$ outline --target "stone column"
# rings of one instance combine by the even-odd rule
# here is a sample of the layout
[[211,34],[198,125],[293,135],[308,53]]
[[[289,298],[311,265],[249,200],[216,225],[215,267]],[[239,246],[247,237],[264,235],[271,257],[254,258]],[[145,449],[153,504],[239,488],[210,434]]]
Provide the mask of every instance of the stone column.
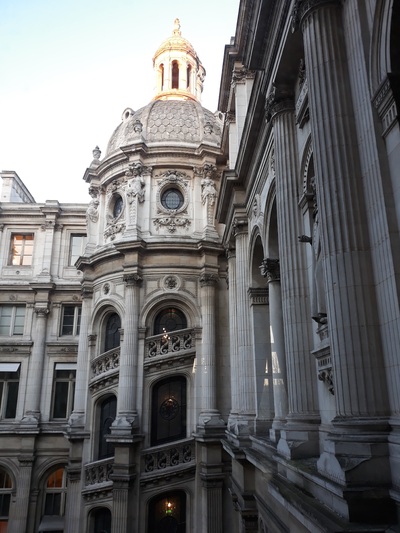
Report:
[[17,481],[17,489],[15,506],[17,509],[13,514],[12,519],[9,524],[9,531],[24,532],[28,530],[28,526],[27,522],[30,496],[31,490],[31,481],[34,458],[32,455],[27,455],[18,457],[19,465],[19,473]]
[[233,247],[227,250],[228,266],[229,306],[229,333],[230,351],[231,385],[231,411],[229,416],[228,425],[229,428],[235,425],[236,417],[239,410],[238,379],[238,373],[234,370],[238,368],[238,348],[236,331],[237,333],[237,313],[236,308],[237,304],[236,289],[236,251]]
[[278,446],[280,453],[293,459],[317,454],[319,449],[318,436],[318,426],[319,422],[317,380],[315,362],[310,355],[312,349],[308,284],[304,254],[304,249],[298,242],[299,231],[302,226],[300,210],[298,204],[298,179],[299,171],[294,111],[294,104],[292,100],[276,94],[270,106],[273,123],[276,169],[276,193],[283,317],[288,384],[289,413],[286,427]]
[[135,273],[123,275],[126,286],[125,295],[125,306],[124,339],[121,347],[118,392],[118,401],[117,416],[111,428],[111,432],[114,436],[132,433],[132,428],[138,427],[138,416],[136,403],[137,383],[138,348],[139,326],[139,291],[142,281],[142,277]]
[[80,525],[81,493],[81,470],[80,465],[76,466],[68,466],[67,471],[67,475],[68,481],[65,516],[64,533],[75,533],[81,529]]
[[235,236],[236,256],[236,300],[235,304],[236,312],[236,330],[230,333],[237,337],[237,365],[232,367],[232,371],[237,373],[236,389],[233,393],[237,399],[233,408],[237,414],[233,417],[231,412],[229,425],[231,431],[237,435],[247,435],[253,432],[256,411],[254,390],[255,384],[253,357],[253,352],[251,342],[249,314],[248,283],[249,278],[248,267],[248,247],[247,218],[235,218],[233,225],[233,231]]
[[[332,430],[325,443],[325,449],[318,463],[318,470],[339,482],[370,486],[372,478],[375,486],[389,483],[386,453],[388,402],[379,347],[380,341],[378,321],[375,315],[376,301],[370,264],[369,244],[359,159],[346,56],[342,32],[342,7],[339,1],[320,0],[312,2],[299,2],[298,14],[303,33],[316,173],[316,189],[322,236],[322,251],[326,274],[327,315],[333,368],[337,417],[332,421]],[[370,511],[382,514],[384,507],[378,497],[371,505]],[[350,469],[345,466],[356,462],[358,466]],[[359,501],[355,497],[354,506]]]
[[222,480],[208,479],[203,479],[202,482],[203,487],[206,493],[206,513],[207,519],[202,523],[204,533],[223,533],[222,506],[222,492],[223,482]]
[[93,292],[91,288],[84,285],[81,292],[82,302],[81,320],[78,347],[77,366],[74,403],[74,410],[70,417],[69,422],[70,427],[73,426],[83,428],[85,424],[85,417],[89,377],[90,353],[88,344],[89,328],[91,313]]
[[217,426],[222,427],[224,423],[217,408],[216,393],[217,384],[216,375],[216,355],[215,310],[215,290],[218,280],[216,275],[205,273],[200,276],[201,296],[202,320],[202,335],[201,360],[197,370],[201,372],[201,385],[202,393],[199,420],[200,426]]
[[127,483],[124,481],[117,480],[113,477],[113,506],[112,533],[128,533],[128,498],[129,492]]
[[284,336],[283,325],[283,317],[280,276],[279,259],[264,259],[261,267],[263,275],[267,277],[269,294],[270,318],[270,337],[272,364],[274,407],[275,414],[270,433],[270,437],[273,442],[278,442],[282,429],[286,423],[286,417],[288,413],[288,404],[287,381],[286,360]]
[[23,423],[37,425],[40,420],[40,405],[42,385],[44,359],[45,355],[46,328],[47,324],[47,318],[49,311],[47,304],[36,304],[34,310],[36,314],[34,342],[30,358],[29,367],[29,371],[30,379],[28,380],[25,403],[25,414],[22,421]]

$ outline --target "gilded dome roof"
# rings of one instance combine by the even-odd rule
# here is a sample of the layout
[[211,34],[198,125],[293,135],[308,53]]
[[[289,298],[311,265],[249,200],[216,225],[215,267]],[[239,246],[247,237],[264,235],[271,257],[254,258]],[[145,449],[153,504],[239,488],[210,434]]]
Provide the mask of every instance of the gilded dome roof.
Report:
[[200,144],[208,144],[216,147],[220,146],[223,122],[220,113],[214,113],[202,107],[199,102],[192,100],[154,100],[144,107],[135,112],[129,108],[123,112],[121,124],[117,127],[110,139],[107,149],[107,156],[115,152],[121,147],[136,143],[145,142],[149,147],[153,144],[158,146],[173,145],[193,145],[193,149]]

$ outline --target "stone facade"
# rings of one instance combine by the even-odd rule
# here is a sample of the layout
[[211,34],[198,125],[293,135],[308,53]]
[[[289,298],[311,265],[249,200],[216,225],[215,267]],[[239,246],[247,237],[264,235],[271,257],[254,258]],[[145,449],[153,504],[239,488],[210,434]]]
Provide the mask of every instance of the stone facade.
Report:
[[205,71],[191,44],[182,37],[179,20],[153,57],[157,91],[151,103],[139,110],[125,109],[103,156],[97,146],[84,176],[90,196],[89,204],[37,203],[14,171],[4,171],[0,211],[0,502],[0,532],[33,533],[40,531],[107,533],[172,531],[201,533],[366,531],[398,531],[400,494],[400,384],[398,274],[400,199],[397,176],[400,160],[398,35],[399,7],[391,0],[367,2],[241,0],[235,37],[225,49],[218,112],[212,113],[199,103]]

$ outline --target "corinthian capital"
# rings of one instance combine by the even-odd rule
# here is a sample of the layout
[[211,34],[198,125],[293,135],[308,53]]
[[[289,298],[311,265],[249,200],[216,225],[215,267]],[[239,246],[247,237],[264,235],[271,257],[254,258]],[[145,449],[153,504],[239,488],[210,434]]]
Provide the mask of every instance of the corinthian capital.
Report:
[[318,9],[329,4],[339,5],[341,0],[296,0],[292,13],[292,32],[296,31],[301,25],[306,16],[308,16],[311,11]]
[[260,269],[263,276],[267,278],[268,283],[276,281],[280,281],[280,270],[279,259],[275,259],[265,258],[262,262]]
[[139,274],[135,273],[131,273],[127,274],[124,274],[123,279],[126,285],[129,286],[140,286],[143,280],[143,279]]
[[294,113],[294,101],[293,96],[290,92],[278,89],[274,87],[273,89],[266,98],[265,103],[265,114],[267,122],[280,113],[289,111]]
[[38,317],[42,318],[46,318],[49,313],[50,312],[48,307],[47,304],[41,304],[35,306],[34,311],[37,315]]
[[215,274],[205,273],[203,273],[200,277],[200,283],[201,287],[208,286],[214,286],[217,284],[218,278]]

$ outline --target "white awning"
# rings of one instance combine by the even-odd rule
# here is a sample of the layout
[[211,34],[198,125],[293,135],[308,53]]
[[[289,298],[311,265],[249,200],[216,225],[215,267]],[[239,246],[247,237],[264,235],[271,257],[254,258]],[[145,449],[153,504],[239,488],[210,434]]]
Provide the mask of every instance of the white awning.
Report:
[[42,519],[38,531],[41,532],[51,531],[58,532],[62,532],[64,529],[64,516],[54,516],[46,515],[42,517]]
[[77,364],[75,363],[56,363],[55,365],[55,369],[58,370],[76,370],[77,366]]
[[14,372],[18,371],[19,367],[20,367],[20,363],[0,363],[0,372]]

